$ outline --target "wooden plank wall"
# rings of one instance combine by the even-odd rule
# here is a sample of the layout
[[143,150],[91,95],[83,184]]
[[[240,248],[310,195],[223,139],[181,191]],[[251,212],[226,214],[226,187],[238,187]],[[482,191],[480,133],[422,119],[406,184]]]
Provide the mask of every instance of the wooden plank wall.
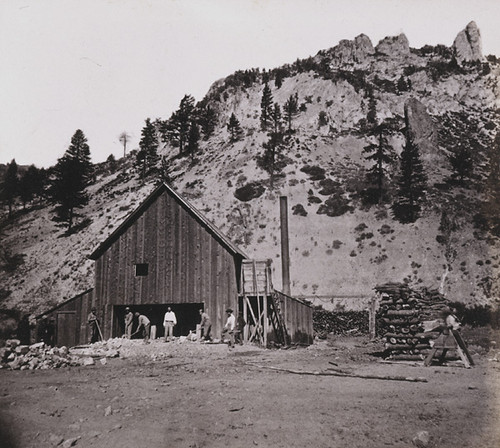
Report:
[[[225,308],[230,306],[236,309],[237,303],[237,260],[214,236],[170,195],[165,191],[128,227],[103,255],[96,260],[96,270],[95,285],[97,306],[105,315],[103,328],[105,338],[111,337],[112,320],[111,313],[112,305],[204,303],[211,318],[215,335],[220,334],[225,316]],[[149,267],[149,275],[142,277],[135,277],[135,263],[147,263]]]
[[87,318],[93,303],[94,295],[94,290],[91,289],[68,300],[59,306],[44,314],[49,318],[53,318],[56,323],[57,321],[57,312],[75,312],[76,324],[74,345],[87,344],[89,335],[88,333]]
[[281,293],[280,295],[284,300],[282,310],[285,316],[286,326],[291,338],[292,343],[313,344],[313,329],[312,308],[304,303]]

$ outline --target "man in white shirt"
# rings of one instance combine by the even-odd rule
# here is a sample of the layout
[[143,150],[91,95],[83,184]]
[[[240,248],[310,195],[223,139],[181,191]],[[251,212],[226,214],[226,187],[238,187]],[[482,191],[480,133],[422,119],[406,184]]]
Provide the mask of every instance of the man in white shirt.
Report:
[[171,307],[168,307],[166,314],[165,312],[164,321],[165,332],[164,341],[166,342],[170,341],[173,336],[173,329],[177,322],[175,313],[171,310]]
[[234,348],[234,333],[236,321],[235,317],[231,308],[228,308],[226,311],[228,317],[222,333],[222,337],[224,340],[224,335],[227,333],[229,336],[229,348]]

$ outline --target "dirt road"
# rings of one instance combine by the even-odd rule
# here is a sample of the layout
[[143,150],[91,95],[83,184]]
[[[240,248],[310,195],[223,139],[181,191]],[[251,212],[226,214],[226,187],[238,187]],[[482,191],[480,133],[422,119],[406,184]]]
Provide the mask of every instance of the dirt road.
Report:
[[[38,371],[0,371],[0,417],[2,446],[16,448],[62,446],[121,448],[152,447],[351,447],[465,447],[498,448],[500,444],[500,363],[489,360],[487,355],[475,356],[477,365],[469,370],[458,365],[429,367],[382,363],[374,354],[381,348],[363,338],[338,339],[333,345],[322,342],[309,347],[291,350],[265,350],[250,346],[238,346],[231,352],[226,345],[205,345],[189,342],[183,344],[155,342],[145,346],[138,340],[125,358],[108,359],[106,365]],[[313,375],[302,375],[259,367],[255,365],[313,372],[333,372],[337,368],[357,374],[388,376],[423,377],[428,382],[414,382]],[[420,432],[420,440],[412,441]]]

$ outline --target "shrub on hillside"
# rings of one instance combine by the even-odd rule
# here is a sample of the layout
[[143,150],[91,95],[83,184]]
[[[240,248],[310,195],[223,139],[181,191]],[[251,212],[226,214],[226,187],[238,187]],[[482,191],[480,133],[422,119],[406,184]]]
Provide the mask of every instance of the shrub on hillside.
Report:
[[307,212],[304,208],[302,204],[298,204],[292,207],[293,215],[303,216],[307,216],[308,213]]
[[353,211],[353,207],[350,204],[349,200],[342,195],[341,192],[337,192],[331,195],[318,209],[317,214],[325,214],[330,217],[335,217],[340,216],[350,211]]
[[246,202],[259,197],[264,193],[265,189],[260,182],[251,182],[239,188],[234,192],[234,196],[241,201]]
[[311,181],[317,181],[325,179],[325,170],[318,166],[314,166],[306,165],[301,168],[301,171],[309,175]]

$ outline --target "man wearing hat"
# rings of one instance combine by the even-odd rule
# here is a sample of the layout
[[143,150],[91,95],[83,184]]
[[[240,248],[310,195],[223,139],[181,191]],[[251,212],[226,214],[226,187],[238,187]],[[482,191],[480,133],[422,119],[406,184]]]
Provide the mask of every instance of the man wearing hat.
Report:
[[90,343],[94,343],[98,341],[99,337],[98,328],[98,320],[96,314],[96,308],[92,307],[90,312],[88,316],[87,322],[90,330]]
[[124,317],[125,325],[125,337],[129,339],[131,339],[132,330],[133,322],[133,314],[128,306],[125,309],[125,319]]
[[224,340],[224,335],[227,333],[229,336],[229,348],[234,348],[234,333],[236,321],[235,317],[231,308],[227,308],[226,311],[228,317],[222,333],[222,337]]

